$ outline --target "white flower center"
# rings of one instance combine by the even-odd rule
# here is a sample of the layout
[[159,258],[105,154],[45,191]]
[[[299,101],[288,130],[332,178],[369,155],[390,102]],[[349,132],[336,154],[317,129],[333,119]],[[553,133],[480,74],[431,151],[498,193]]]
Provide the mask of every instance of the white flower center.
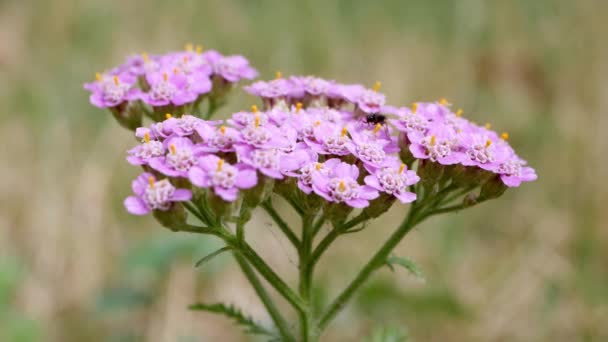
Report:
[[335,135],[330,137],[323,141],[323,145],[326,151],[332,154],[343,154],[348,153],[347,144],[349,142],[349,138],[345,135]]
[[242,131],[243,137],[250,144],[255,146],[259,146],[264,144],[271,140],[271,134],[266,128],[260,127],[248,126]]
[[166,179],[156,182],[152,185],[148,185],[143,195],[143,200],[151,209],[156,210],[167,210],[171,205],[170,199],[175,191],[175,187]]
[[329,183],[328,188],[330,196],[336,200],[337,202],[341,202],[358,198],[358,192],[359,186],[353,179],[348,179],[332,178]]
[[154,157],[162,156],[164,152],[163,144],[159,141],[153,140],[148,141],[141,144],[139,149],[135,153],[136,156],[143,159],[148,159]]
[[191,115],[185,115],[178,119],[177,120],[177,125],[184,133],[191,134],[195,131],[196,127],[201,123],[201,120]]
[[405,189],[406,185],[406,180],[404,174],[399,173],[392,169],[383,169],[377,176],[379,182],[382,187],[386,193],[390,194],[399,193]]
[[359,158],[367,162],[376,164],[380,163],[385,159],[386,155],[382,147],[376,144],[363,143],[365,144],[360,144],[356,146],[357,153]]
[[113,81],[109,81],[104,84],[103,92],[103,96],[104,100],[112,102],[118,102],[122,100],[130,88],[130,85],[124,83],[120,83],[116,84],[117,83]]
[[472,160],[482,164],[486,163],[490,163],[495,161],[494,150],[492,145],[488,146],[481,144],[476,144],[469,148],[466,152],[467,156]]
[[213,170],[211,173],[211,179],[213,186],[221,187],[226,188],[233,188],[236,181],[236,178],[238,171],[235,167],[231,166],[232,165],[223,164],[220,170]]
[[154,99],[158,100],[167,101],[171,100],[177,91],[176,87],[172,84],[168,82],[164,81],[165,82],[159,82],[152,87],[151,91],[151,95]]
[[196,161],[191,151],[188,147],[183,149],[175,149],[166,155],[166,159],[168,164],[172,166],[175,170],[182,171],[187,171],[194,165]]
[[268,150],[254,150],[252,153],[252,161],[255,166],[259,168],[263,168],[276,170],[279,169],[279,156],[277,150],[273,149]]
[[424,138],[423,144],[431,161],[436,162],[439,158],[443,158],[451,154],[452,150],[452,143],[447,140],[438,141],[434,136]]

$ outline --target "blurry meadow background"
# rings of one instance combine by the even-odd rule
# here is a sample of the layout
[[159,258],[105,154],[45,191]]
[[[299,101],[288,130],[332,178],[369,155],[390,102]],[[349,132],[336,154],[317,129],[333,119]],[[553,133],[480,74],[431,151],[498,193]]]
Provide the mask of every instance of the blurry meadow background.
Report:
[[[323,341],[378,341],[379,335],[408,335],[414,341],[608,341],[608,134],[608,42],[608,2],[591,0],[431,1],[422,0],[356,1],[280,1],[242,0],[201,1],[1,0],[0,13],[0,341],[245,341],[239,329],[223,318],[185,309],[192,302],[229,300],[267,324],[269,318],[228,254],[197,270],[193,263],[219,245],[214,239],[168,232],[148,217],[130,217],[122,207],[122,199],[130,193],[130,181],[140,171],[124,162],[125,151],[136,143],[130,133],[116,125],[109,113],[90,106],[82,84],[93,79],[95,72],[120,64],[128,54],[181,49],[188,41],[229,54],[244,54],[265,78],[272,78],[276,69],[288,74],[313,74],[346,82],[360,82],[370,86],[379,79],[390,104],[401,105],[444,97],[478,123],[490,122],[496,131],[509,131],[511,144],[537,169],[540,179],[473,209],[428,220],[405,239],[396,252],[418,262],[427,281],[420,281],[400,270],[381,270],[324,335]],[[342,237],[321,263],[317,280],[319,302],[335,296],[399,222],[406,208],[398,206],[363,232]],[[247,228],[256,249],[289,279],[296,279],[295,254],[262,212]],[[255,103],[255,99],[236,89],[220,117]]]

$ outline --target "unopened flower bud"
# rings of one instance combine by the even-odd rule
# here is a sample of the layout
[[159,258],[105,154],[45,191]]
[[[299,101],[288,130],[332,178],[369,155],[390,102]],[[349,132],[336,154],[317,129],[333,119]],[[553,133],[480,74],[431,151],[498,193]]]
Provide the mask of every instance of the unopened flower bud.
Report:
[[326,215],[327,219],[331,222],[334,227],[338,227],[345,221],[348,216],[353,210],[354,208],[343,203],[335,203],[327,202],[324,208],[324,212]]
[[499,177],[493,177],[487,181],[482,185],[478,201],[480,202],[483,201],[500,197],[504,193],[508,187],[503,183]]
[[132,131],[134,131],[142,125],[142,113],[137,104],[125,102],[115,107],[111,107],[110,109],[114,117],[120,125]]
[[249,190],[245,192],[243,203],[245,205],[249,208],[253,208],[257,206],[262,202],[268,198],[272,192],[275,183],[273,178],[267,177],[259,177],[259,180],[256,186]]
[[466,208],[471,207],[477,204],[478,203],[477,200],[478,196],[474,193],[468,193],[463,199],[463,206]]
[[376,200],[370,201],[370,205],[363,210],[363,214],[370,218],[376,218],[384,213],[389,210],[396,200],[396,196],[385,194],[387,193],[382,193]]
[[182,205],[178,203],[173,203],[169,210],[154,210],[153,215],[160,224],[165,227],[169,229],[174,231],[178,231],[186,222],[187,218],[187,213]]

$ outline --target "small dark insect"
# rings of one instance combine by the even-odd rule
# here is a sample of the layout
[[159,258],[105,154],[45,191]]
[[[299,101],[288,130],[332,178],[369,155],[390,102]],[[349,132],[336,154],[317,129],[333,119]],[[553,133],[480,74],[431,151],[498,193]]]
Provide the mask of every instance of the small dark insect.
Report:
[[375,124],[373,125],[379,124],[384,125],[386,121],[386,116],[382,114],[368,114],[365,119],[365,122],[368,124]]

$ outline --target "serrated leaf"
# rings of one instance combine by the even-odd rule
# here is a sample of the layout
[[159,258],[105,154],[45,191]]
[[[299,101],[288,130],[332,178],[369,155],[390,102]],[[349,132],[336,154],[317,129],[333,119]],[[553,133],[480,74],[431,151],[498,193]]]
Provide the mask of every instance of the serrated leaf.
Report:
[[420,267],[416,263],[409,259],[404,257],[393,256],[386,259],[386,263],[389,268],[394,271],[393,265],[399,265],[403,267],[413,275],[418,278],[425,279]]
[[222,314],[234,320],[236,324],[241,325],[244,329],[245,332],[249,334],[264,335],[274,338],[278,338],[278,336],[272,331],[254,321],[251,317],[246,315],[239,309],[232,305],[228,305],[221,303],[212,304],[198,303],[189,306],[189,310],[200,311],[205,311],[218,314]]
[[229,246],[225,246],[209,254],[198,261],[196,262],[195,267],[198,267],[212,259],[216,256],[224,252],[232,250],[233,248]]

